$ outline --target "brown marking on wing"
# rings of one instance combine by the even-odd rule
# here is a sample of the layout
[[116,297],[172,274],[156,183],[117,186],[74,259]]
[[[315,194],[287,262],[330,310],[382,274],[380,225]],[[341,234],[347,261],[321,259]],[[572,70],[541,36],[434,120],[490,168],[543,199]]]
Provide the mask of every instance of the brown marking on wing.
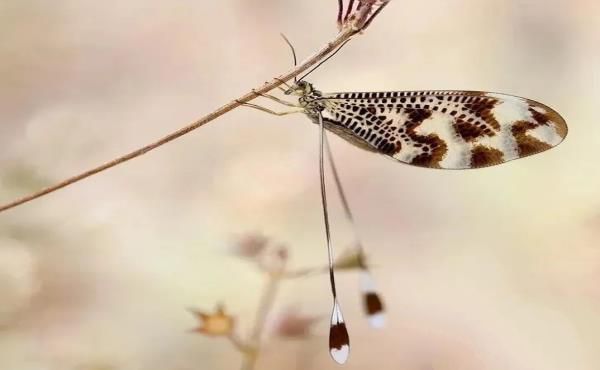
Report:
[[[540,126],[546,126],[551,125],[555,130],[558,135],[562,138],[566,137],[568,130],[566,123],[560,115],[550,108],[540,103],[529,101],[530,106],[528,110],[534,121],[528,121],[524,120],[515,122],[512,128],[512,133],[517,143],[519,155],[523,157],[541,152],[552,148],[552,145],[539,140],[534,137],[527,135],[528,131]],[[545,112],[543,113],[534,108],[538,107]]]
[[482,145],[478,145],[472,149],[471,154],[471,167],[473,168],[490,166],[496,164],[503,163],[503,152],[497,149]]
[[435,134],[431,134],[425,137],[421,136],[415,137],[411,136],[412,139],[418,142],[423,142],[427,144],[428,150],[424,149],[424,152],[414,157],[410,163],[417,166],[433,168],[440,168],[439,163],[442,161],[448,150],[447,144]]
[[552,146],[537,139],[531,136],[527,135],[527,131],[535,128],[539,126],[539,124],[522,120],[514,123],[512,129],[512,133],[517,143],[519,156],[523,157],[544,151],[550,149]]
[[370,315],[373,315],[382,312],[384,308],[381,300],[377,294],[373,292],[365,293],[364,302],[366,312]]
[[549,117],[544,113],[542,113],[531,107],[528,109],[531,114],[533,118],[537,123],[539,125],[547,125],[549,121]]
[[538,112],[537,110],[530,107],[529,111],[536,122],[541,125],[553,124],[553,126],[560,137],[564,139],[567,135],[568,131],[568,128],[564,119],[555,111],[547,106],[537,102],[529,101],[532,106],[537,107],[543,109],[545,113]]
[[454,118],[453,128],[462,139],[467,142],[471,142],[483,136],[494,136],[496,131],[500,131],[500,125],[494,116],[492,110],[498,102],[498,100],[479,96],[470,98],[464,103],[463,110],[467,112],[459,115],[456,111],[450,113]]
[[330,329],[329,340],[329,346],[330,350],[335,349],[339,350],[345,345],[349,345],[349,337],[347,329],[345,324],[346,323],[343,322],[332,325]]
[[558,135],[563,139],[567,136],[568,132],[568,127],[563,117],[562,117],[556,112],[552,110],[549,110],[546,114],[549,118],[550,121],[554,123],[554,127]]
[[[493,128],[494,130],[498,131],[501,129],[500,125],[494,116],[492,110],[499,102],[499,100],[486,97],[482,97],[477,100],[473,103],[469,103],[465,104],[466,108],[473,114],[478,117],[479,117]],[[490,135],[486,132],[489,136],[493,136],[493,131]]]
[[[467,122],[461,119],[456,119],[453,125],[454,130],[461,136],[464,141],[470,142],[482,136],[486,135],[486,129],[469,122]],[[493,132],[489,131],[491,132],[493,136]]]
[[[426,136],[420,135],[414,130],[426,120],[432,116],[432,112],[425,109],[415,109],[409,108],[404,110],[407,114],[409,119],[404,125],[408,137],[414,142],[416,147],[420,147],[423,152],[412,159],[411,164],[423,167],[427,167],[440,168],[439,163],[444,157],[448,149],[445,142],[435,134],[430,134]],[[399,149],[392,154],[395,154],[399,152],[400,148]]]
[[425,120],[431,117],[433,113],[429,110],[424,109],[420,109],[406,108],[405,111],[408,115],[410,122],[414,123],[418,126],[419,125]]

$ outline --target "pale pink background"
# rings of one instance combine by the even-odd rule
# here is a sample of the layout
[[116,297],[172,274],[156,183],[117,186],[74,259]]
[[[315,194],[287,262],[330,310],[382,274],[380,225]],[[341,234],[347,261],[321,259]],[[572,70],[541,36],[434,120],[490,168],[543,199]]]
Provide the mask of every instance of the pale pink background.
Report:
[[[571,126],[566,143],[542,155],[485,170],[449,172],[412,168],[360,150],[334,137],[333,149],[387,305],[389,326],[381,331],[370,331],[361,315],[355,274],[339,274],[339,291],[352,336],[353,351],[346,369],[467,370],[592,370],[600,368],[600,112],[600,3],[595,0],[458,0],[412,1],[394,0],[370,30],[309,78],[323,91],[439,89],[482,89],[530,97],[558,109]],[[0,215],[0,368],[8,370],[147,370],[236,369],[241,360],[226,341],[191,335],[185,331],[197,324],[185,309],[190,306],[211,310],[217,301],[224,301],[246,332],[263,282],[250,265],[227,253],[233,235],[255,229],[291,246],[294,266],[320,265],[326,261],[317,176],[317,129],[304,116],[274,117],[241,108],[186,137],[155,152],[22,208]],[[303,58],[335,35],[336,0],[189,0],[177,1],[5,0],[0,3],[0,200],[5,201],[136,148],[185,124],[289,68],[292,59],[278,32],[285,32]],[[336,369],[326,350],[327,324],[316,325],[312,339],[297,342],[270,338],[258,369]],[[328,315],[330,303],[326,276],[286,283],[276,310],[295,304],[309,314]],[[333,239],[339,251],[352,240],[352,235],[332,191]]]

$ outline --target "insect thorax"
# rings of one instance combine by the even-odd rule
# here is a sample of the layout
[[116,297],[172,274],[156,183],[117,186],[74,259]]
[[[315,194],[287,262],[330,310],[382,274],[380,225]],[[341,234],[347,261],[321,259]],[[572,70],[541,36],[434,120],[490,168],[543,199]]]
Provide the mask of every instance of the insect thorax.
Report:
[[325,105],[322,99],[323,95],[321,91],[315,89],[312,84],[304,81],[300,81],[300,82],[296,84],[296,88],[294,92],[299,96],[298,100],[300,105],[306,110],[306,114],[316,121],[318,117],[318,113],[323,111],[325,109]]

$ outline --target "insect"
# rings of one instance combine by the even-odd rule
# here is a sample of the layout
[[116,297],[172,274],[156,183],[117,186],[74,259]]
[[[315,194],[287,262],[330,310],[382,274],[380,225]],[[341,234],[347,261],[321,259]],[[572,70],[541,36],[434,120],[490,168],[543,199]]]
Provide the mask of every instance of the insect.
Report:
[[[449,90],[426,91],[366,92],[323,93],[303,79],[343,48],[345,42],[327,58],[291,85],[285,84],[284,95],[298,97],[295,103],[267,94],[257,94],[290,108],[286,111],[277,112],[259,105],[238,101],[241,105],[279,116],[302,112],[319,127],[319,170],[321,186],[321,196],[329,262],[329,272],[333,302],[329,341],[330,354],[336,362],[343,363],[347,360],[350,348],[348,332],[337,297],[334,270],[333,247],[331,241],[325,182],[325,152],[329,159],[337,188],[348,219],[353,223],[353,217],[342,187],[327,140],[326,131],[334,133],[359,148],[386,156],[399,162],[420,167],[440,169],[471,169],[492,166],[545,151],[557,145],[566,137],[568,129],[564,119],[555,111],[542,103],[510,95],[486,92]],[[1,212],[55,191],[152,150],[200,126],[200,123],[195,123],[145,147],[45,189],[0,207]],[[376,292],[366,264],[361,260],[359,264],[361,271],[362,291],[368,317],[372,326],[382,326],[384,307]],[[362,244],[357,236],[357,247],[360,256],[364,256]]]
[[[303,112],[317,125],[322,118],[324,128],[362,149],[381,154],[403,163],[421,167],[444,169],[472,169],[496,165],[542,152],[556,146],[566,137],[568,129],[564,119],[554,110],[543,104],[532,100],[504,94],[475,91],[418,91],[323,93],[308,82],[300,80],[285,92],[299,96],[297,104],[292,105],[298,109],[283,114]],[[244,105],[281,115],[252,104]]]
[[[287,111],[277,112],[256,104],[246,103],[241,105],[279,116],[302,112],[314,123],[319,125],[321,195],[329,259],[329,269],[333,302],[330,331],[329,348],[332,358],[339,363],[347,362],[350,346],[349,337],[338,300],[335,285],[333,250],[331,243],[325,184],[324,152],[327,151],[338,191],[342,200],[347,218],[353,223],[353,218],[333,161],[333,157],[328,145],[325,130],[330,131],[359,148],[386,156],[403,163],[420,167],[440,169],[474,169],[496,165],[542,152],[560,144],[568,133],[566,122],[556,111],[541,103],[528,99],[510,95],[478,91],[443,90],[431,91],[360,92],[324,93],[303,79],[339,51],[342,47],[283,91],[287,95],[297,96],[297,102],[290,102],[268,94],[259,95],[293,109]],[[373,326],[380,326],[383,320],[383,306],[375,290],[366,266],[362,273],[364,299],[368,316]],[[294,48],[285,37],[297,63]],[[362,254],[362,246],[359,242],[359,249]]]

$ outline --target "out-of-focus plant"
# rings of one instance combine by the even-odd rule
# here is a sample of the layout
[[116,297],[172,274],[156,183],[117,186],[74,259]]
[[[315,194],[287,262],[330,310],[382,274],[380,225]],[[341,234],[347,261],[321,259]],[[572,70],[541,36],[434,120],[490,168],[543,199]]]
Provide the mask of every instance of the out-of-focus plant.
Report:
[[[213,311],[190,309],[191,313],[199,320],[200,325],[191,331],[209,337],[219,337],[228,339],[243,357],[242,370],[255,369],[257,360],[261,351],[265,332],[268,331],[278,337],[292,339],[305,339],[311,337],[311,327],[325,316],[306,315],[294,308],[288,308],[277,314],[272,314],[280,284],[284,280],[303,278],[328,272],[328,268],[324,266],[294,270],[288,269],[289,249],[281,244],[274,243],[262,234],[247,234],[237,239],[231,250],[232,254],[249,261],[256,266],[258,272],[265,276],[266,282],[262,292],[254,321],[250,332],[246,337],[238,333],[235,316],[227,312],[224,303],[219,303]],[[369,277],[369,284],[364,283],[367,266],[364,255],[356,247],[351,247],[342,253],[335,263],[336,269],[361,273],[361,292],[369,322],[374,327],[380,327],[383,323],[383,304]],[[266,322],[272,323],[267,329]]]

